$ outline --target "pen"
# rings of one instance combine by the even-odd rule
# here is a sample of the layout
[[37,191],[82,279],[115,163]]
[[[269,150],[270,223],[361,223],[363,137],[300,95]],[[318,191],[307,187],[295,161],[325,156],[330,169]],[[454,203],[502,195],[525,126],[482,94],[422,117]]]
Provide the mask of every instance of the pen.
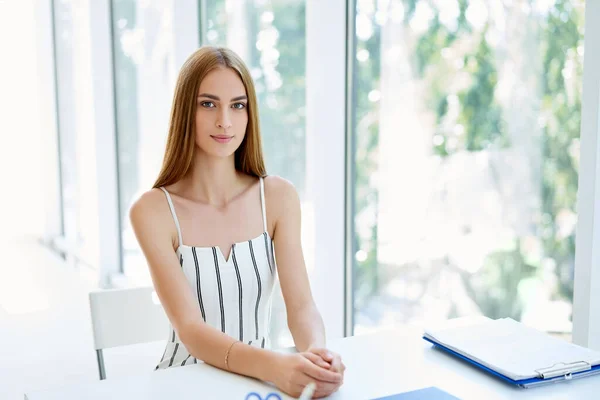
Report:
[[315,390],[316,386],[314,382],[311,382],[307,385],[306,385],[300,396],[297,400],[310,400]]

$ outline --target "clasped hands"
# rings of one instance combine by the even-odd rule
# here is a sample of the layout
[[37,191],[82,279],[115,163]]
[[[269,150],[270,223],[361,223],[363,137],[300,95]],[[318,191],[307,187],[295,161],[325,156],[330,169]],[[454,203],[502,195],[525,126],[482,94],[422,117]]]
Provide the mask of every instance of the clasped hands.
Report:
[[314,380],[317,386],[314,394],[314,398],[318,398],[325,397],[333,393],[339,389],[343,383],[344,373],[346,368],[339,354],[322,347],[312,347],[299,354],[304,357],[316,365],[322,368],[330,371],[341,376],[341,379],[337,382],[333,382]]

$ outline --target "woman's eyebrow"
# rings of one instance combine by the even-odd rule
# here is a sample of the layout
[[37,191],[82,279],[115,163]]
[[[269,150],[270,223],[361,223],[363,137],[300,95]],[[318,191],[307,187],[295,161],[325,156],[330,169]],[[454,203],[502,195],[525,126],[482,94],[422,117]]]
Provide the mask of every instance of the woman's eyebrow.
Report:
[[[218,96],[206,93],[203,93],[198,95],[198,99],[200,97],[204,97],[212,99],[218,101],[220,101],[220,98]],[[238,96],[231,99],[230,101],[232,102],[242,100],[247,100],[247,96],[245,95],[241,95],[243,96]]]

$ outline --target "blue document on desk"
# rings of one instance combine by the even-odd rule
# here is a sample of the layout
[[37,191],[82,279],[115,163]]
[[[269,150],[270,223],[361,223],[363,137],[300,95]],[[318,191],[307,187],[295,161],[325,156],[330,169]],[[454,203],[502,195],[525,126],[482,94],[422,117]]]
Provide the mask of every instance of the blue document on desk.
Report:
[[551,383],[562,380],[570,380],[600,374],[600,353],[553,337],[508,318],[494,320],[488,320],[477,324],[432,330],[426,330],[423,338],[438,348],[510,383],[523,387],[529,387]]
[[402,393],[397,394],[375,399],[372,400],[459,400],[459,399],[435,387],[429,387],[423,389]]

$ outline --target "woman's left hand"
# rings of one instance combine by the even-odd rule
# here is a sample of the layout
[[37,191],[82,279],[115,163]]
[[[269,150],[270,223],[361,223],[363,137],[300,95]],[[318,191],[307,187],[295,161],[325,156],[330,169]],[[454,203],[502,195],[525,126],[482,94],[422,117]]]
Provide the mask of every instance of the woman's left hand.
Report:
[[[334,372],[338,372],[342,374],[342,378],[346,368],[341,359],[341,357],[339,354],[324,348],[315,347],[307,349],[307,352],[314,354],[320,357],[324,361],[330,365],[330,369]],[[316,364],[322,366],[322,364]]]
[[344,372],[346,368],[342,361],[340,355],[324,348],[313,347],[300,354],[318,366],[340,374],[342,375],[342,380],[335,384],[326,384],[321,390],[317,390],[314,394],[314,398],[319,398],[326,397],[335,392],[336,392],[343,383],[344,376]]

